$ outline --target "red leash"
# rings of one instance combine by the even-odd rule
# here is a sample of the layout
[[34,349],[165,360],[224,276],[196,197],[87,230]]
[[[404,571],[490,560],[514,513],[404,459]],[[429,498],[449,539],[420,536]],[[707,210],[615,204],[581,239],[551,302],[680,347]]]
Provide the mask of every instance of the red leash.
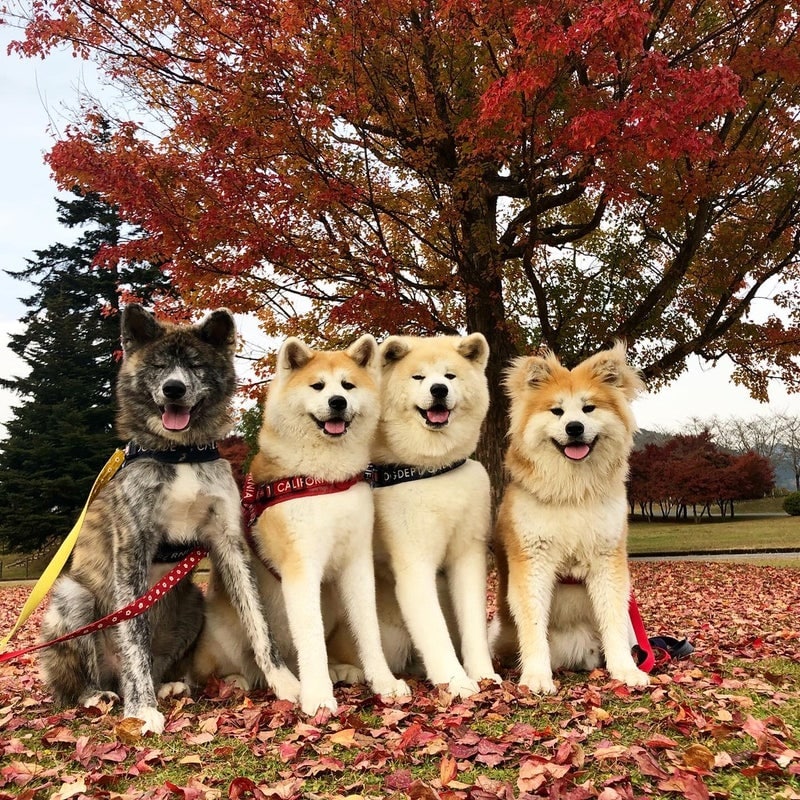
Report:
[[631,592],[629,600],[629,617],[633,627],[637,642],[638,647],[642,650],[645,655],[644,659],[638,666],[644,673],[650,673],[656,662],[655,655],[646,633],[633,592]]
[[[648,637],[632,590],[631,590],[628,607],[629,617],[633,628],[637,643],[638,648],[644,653],[644,659],[637,666],[646,673],[650,673],[656,663],[655,655],[651,644]],[[585,581],[567,576],[558,576],[558,582],[562,584],[573,585],[582,585]]]
[[191,552],[145,594],[123,608],[76,630],[44,643],[40,643],[20,650],[0,654],[0,664],[22,655],[107,628],[129,619],[135,618],[148,610],[169,591],[194,570],[197,565],[207,554],[206,548],[198,547]]

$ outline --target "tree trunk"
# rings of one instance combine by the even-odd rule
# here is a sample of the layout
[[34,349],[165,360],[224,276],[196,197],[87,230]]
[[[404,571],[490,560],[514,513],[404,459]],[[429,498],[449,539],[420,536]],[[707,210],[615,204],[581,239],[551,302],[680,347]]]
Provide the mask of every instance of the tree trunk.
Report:
[[498,282],[495,291],[476,292],[467,303],[467,327],[469,332],[479,331],[486,336],[490,349],[490,356],[486,372],[490,396],[490,405],[476,453],[478,460],[485,466],[491,479],[493,498],[493,512],[497,507],[501,498],[505,481],[503,463],[505,453],[508,418],[508,400],[503,387],[504,371],[513,357],[517,354],[502,318],[503,308]]

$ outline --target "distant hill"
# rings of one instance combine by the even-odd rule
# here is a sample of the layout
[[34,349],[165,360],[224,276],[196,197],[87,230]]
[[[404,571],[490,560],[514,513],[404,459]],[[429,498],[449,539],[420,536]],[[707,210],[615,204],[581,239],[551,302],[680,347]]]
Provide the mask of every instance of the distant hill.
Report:
[[776,488],[785,489],[789,491],[797,491],[794,473],[785,460],[780,463],[773,463],[775,470],[775,482]]
[[642,450],[649,444],[662,445],[674,435],[645,429],[641,429],[634,435],[634,450]]

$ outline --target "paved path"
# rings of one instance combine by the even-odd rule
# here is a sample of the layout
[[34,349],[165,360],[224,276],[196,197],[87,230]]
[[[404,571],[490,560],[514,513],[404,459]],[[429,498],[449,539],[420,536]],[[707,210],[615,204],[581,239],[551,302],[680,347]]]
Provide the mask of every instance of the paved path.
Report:
[[675,552],[669,553],[629,554],[629,559],[633,561],[673,561],[677,560],[696,561],[748,561],[758,559],[778,559],[797,560],[800,566],[800,547],[781,550],[745,550],[713,551],[702,553]]

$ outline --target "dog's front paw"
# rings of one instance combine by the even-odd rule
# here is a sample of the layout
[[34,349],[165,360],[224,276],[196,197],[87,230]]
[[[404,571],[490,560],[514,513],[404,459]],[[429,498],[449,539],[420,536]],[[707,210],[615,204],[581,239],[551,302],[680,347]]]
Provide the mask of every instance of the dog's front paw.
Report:
[[328,672],[333,683],[343,683],[348,685],[361,684],[365,683],[365,675],[363,670],[351,664],[337,663],[329,663]]
[[157,693],[158,699],[176,698],[183,697],[189,697],[191,694],[190,687],[182,681],[166,682],[160,686]]
[[300,683],[293,673],[286,666],[282,666],[273,670],[266,680],[278,699],[289,700],[296,703],[301,696],[301,688]]
[[411,695],[411,690],[407,683],[401,679],[393,679],[389,682],[373,683],[372,688],[375,693],[384,697],[406,697]]
[[244,692],[250,691],[253,687],[248,679],[244,675],[237,673],[234,673],[224,676],[223,681],[236,687]]
[[323,692],[302,692],[300,702],[303,713],[309,716],[315,716],[322,710],[326,710],[335,714],[338,709],[338,703],[332,694],[327,695]]
[[144,707],[135,708],[125,708],[124,715],[127,718],[135,718],[142,721],[141,733],[144,734],[148,732],[159,734],[163,733],[165,725],[165,717],[156,707]]
[[647,687],[650,683],[650,675],[635,667],[627,667],[629,668],[608,669],[612,679],[618,680],[624,683],[631,688],[642,688]]
[[502,683],[502,677],[498,674],[490,670],[480,670],[476,672],[468,672],[468,675],[476,681],[480,681],[487,680],[497,684]]
[[449,681],[448,686],[448,690],[451,695],[462,697],[467,697],[476,694],[481,690],[476,680],[469,678],[465,673],[460,676],[456,676]]
[[552,673],[546,672],[523,671],[519,681],[520,685],[528,686],[531,692],[538,694],[555,694],[557,689],[552,677]]
[[78,704],[83,707],[99,708],[103,705],[112,705],[120,702],[120,696],[112,691],[100,690],[96,690],[81,695],[79,699]]

